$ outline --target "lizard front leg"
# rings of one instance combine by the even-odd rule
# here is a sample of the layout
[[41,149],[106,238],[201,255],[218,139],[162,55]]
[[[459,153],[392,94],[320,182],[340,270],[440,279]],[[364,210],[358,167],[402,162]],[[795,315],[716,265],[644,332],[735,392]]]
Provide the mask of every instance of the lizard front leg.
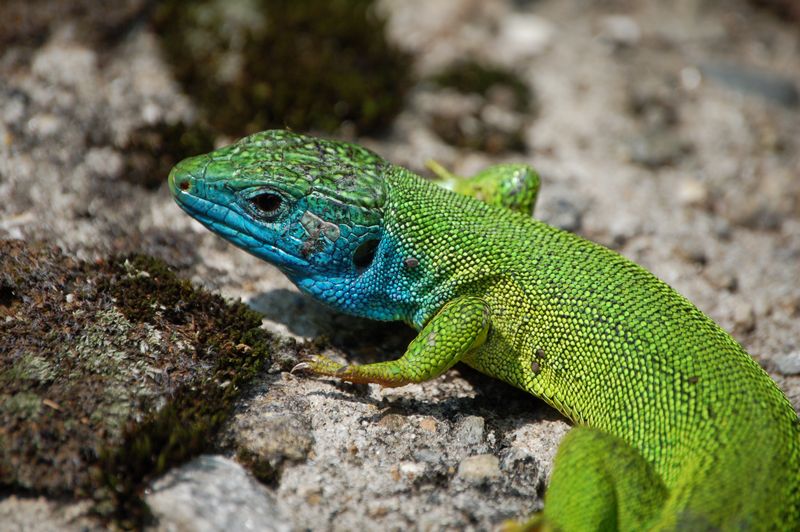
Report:
[[375,383],[390,387],[396,387],[428,380],[437,377],[450,368],[466,354],[482,345],[486,339],[491,323],[489,307],[481,298],[464,296],[448,302],[422,329],[415,339],[410,343],[404,355],[397,360],[361,365],[340,365],[321,355],[316,355],[297,365],[292,371],[306,370],[316,374],[335,377],[346,381],[358,383]]

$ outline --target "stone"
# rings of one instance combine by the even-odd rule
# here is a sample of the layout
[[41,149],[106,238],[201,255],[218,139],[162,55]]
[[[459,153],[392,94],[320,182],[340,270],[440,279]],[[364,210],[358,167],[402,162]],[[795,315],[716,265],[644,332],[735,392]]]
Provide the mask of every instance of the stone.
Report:
[[158,522],[151,530],[169,532],[180,532],[184,531],[207,532],[225,530],[248,531],[269,531],[282,532],[291,530],[290,522],[277,505],[274,497],[236,462],[218,455],[202,455],[179,468],[172,470],[153,484],[144,498]]

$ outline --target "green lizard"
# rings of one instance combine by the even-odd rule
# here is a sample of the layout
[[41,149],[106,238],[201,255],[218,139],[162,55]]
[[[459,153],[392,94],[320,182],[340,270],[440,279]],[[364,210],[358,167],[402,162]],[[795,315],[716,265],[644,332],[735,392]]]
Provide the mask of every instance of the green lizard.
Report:
[[184,160],[171,171],[168,184],[179,206],[213,231],[251,253],[276,265],[302,290],[343,312],[383,320],[403,320],[421,331],[399,360],[344,367],[322,356],[312,357],[298,368],[348,381],[397,386],[433,379],[460,361],[547,401],[576,424],[559,447],[542,514],[533,518],[527,525],[556,530],[800,530],[800,422],[789,401],[770,378],[730,335],[662,281],[617,253],[529,217],[538,191],[538,175],[523,165],[492,167],[461,187],[484,201],[439,187],[357,145],[268,130],[211,153]]

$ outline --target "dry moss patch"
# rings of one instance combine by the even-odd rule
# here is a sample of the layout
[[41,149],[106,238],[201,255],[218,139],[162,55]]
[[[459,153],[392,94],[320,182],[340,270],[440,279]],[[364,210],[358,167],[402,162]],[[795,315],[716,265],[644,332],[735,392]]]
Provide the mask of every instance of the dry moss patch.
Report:
[[262,368],[274,347],[274,341],[260,326],[260,316],[243,305],[229,303],[176,277],[166,264],[150,257],[134,256],[93,263],[80,262],[62,254],[58,249],[15,241],[0,241],[0,487],[7,491],[35,492],[58,496],[95,498],[97,512],[124,526],[140,524],[148,515],[139,497],[143,483],[169,467],[207,449],[221,423],[226,419],[243,385]]
[[158,4],[152,19],[162,40],[165,54],[187,93],[193,97],[214,129],[235,137],[273,127],[287,127],[302,131],[312,129],[332,132],[346,122],[358,132],[373,132],[386,127],[402,107],[403,98],[411,83],[410,58],[388,43],[384,35],[385,22],[377,15],[373,0],[167,0]]

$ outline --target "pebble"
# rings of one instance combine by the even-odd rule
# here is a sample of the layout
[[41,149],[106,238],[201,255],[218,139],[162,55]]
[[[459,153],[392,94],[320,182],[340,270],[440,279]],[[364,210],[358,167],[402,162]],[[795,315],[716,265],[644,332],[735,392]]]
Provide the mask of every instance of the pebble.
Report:
[[703,183],[694,179],[685,179],[680,181],[678,185],[677,196],[679,202],[685,206],[696,206],[706,204],[709,195],[707,186]]
[[478,481],[499,477],[501,473],[499,465],[499,460],[496,456],[489,454],[481,454],[468,457],[460,462],[457,475],[459,477],[467,480]]
[[707,78],[741,92],[753,94],[787,107],[797,107],[800,103],[800,92],[792,79],[773,73],[738,64],[719,63],[701,65],[701,71]]
[[775,363],[779,372],[785,375],[796,375],[800,374],[800,350],[797,350],[790,353],[784,354],[777,357],[776,356]]
[[571,199],[564,197],[557,197],[548,207],[546,221],[550,224],[561,229],[572,232],[580,232],[583,225],[583,210]]
[[615,44],[620,45],[632,46],[638,44],[641,38],[641,31],[638,23],[632,17],[621,15],[605,16],[601,23],[602,29],[602,36]]
[[182,531],[209,532],[222,530],[287,532],[291,530],[290,522],[277,505],[274,497],[235,461],[216,455],[203,455],[168,473],[152,485],[144,499],[159,523],[153,529],[159,531]]
[[746,333],[752,332],[756,326],[756,318],[754,309],[752,305],[746,302],[739,302],[733,306],[733,319],[735,327],[740,331]]
[[286,460],[299,461],[305,459],[310,451],[314,442],[314,438],[306,421],[301,417],[289,414],[277,413],[265,413],[247,413],[236,416],[231,426],[235,436],[237,448],[268,461],[273,467]]
[[531,14],[518,15],[504,17],[499,25],[498,48],[503,50],[504,61],[514,62],[525,58],[529,58],[542,53],[551,43],[555,34],[555,30],[551,22],[539,16]]
[[485,421],[482,417],[476,416],[468,416],[462,420],[456,428],[457,440],[461,443],[467,446],[477,445],[483,441],[485,429]]

